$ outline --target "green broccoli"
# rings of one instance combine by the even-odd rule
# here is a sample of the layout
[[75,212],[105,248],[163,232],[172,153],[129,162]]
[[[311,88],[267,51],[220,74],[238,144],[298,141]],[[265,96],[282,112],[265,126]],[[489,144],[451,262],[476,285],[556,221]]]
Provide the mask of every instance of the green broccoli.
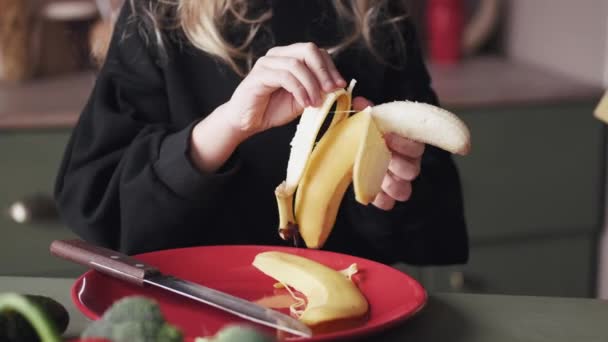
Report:
[[231,325],[224,328],[217,332],[214,336],[206,338],[199,337],[194,342],[272,342],[276,340],[267,335],[251,327],[243,325]]
[[182,342],[183,338],[182,333],[175,327],[167,323],[161,312],[158,303],[148,298],[137,296],[131,296],[122,299],[113,304],[109,309],[105,311],[102,317],[88,326],[86,330],[81,334],[81,338],[104,338],[112,340],[114,342]]

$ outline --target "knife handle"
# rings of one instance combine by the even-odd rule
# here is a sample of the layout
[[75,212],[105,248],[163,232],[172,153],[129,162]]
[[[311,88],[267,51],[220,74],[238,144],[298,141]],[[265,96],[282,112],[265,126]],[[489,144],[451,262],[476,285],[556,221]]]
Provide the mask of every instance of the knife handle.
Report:
[[77,239],[69,240],[56,240],[51,243],[50,248],[51,254],[94,269],[100,272],[143,287],[145,278],[151,275],[161,273],[157,268],[149,265],[130,257],[112,250],[90,244],[84,241]]

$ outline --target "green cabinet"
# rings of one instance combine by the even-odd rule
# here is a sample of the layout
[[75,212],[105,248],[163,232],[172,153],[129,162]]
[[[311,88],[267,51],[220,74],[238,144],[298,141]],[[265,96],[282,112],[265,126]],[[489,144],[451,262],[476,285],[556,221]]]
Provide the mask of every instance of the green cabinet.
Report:
[[561,103],[467,110],[458,112],[472,131],[473,147],[470,155],[456,158],[461,174],[466,200],[465,206],[472,239],[477,241],[578,232],[590,232],[599,229],[602,211],[604,147],[603,140],[603,125],[592,116],[595,102],[565,102]]
[[407,268],[431,291],[457,291],[461,292],[590,297],[595,293],[596,246],[603,221],[604,163],[604,126],[591,115],[596,104],[590,100],[480,108],[454,111],[470,126],[473,142],[472,153],[465,157],[456,157],[463,184],[466,214],[471,240],[470,260],[468,264],[450,267]]
[[419,277],[429,291],[522,295],[577,297],[592,297],[594,292],[595,237],[591,235],[566,235],[553,237],[524,239],[496,243],[474,244],[470,256],[470,262],[464,266],[432,268],[422,271]]
[[[54,239],[62,239],[76,237],[59,220],[48,216],[40,217],[30,203],[31,198],[37,198],[36,202],[43,205],[52,205],[52,192],[55,178],[69,135],[69,131],[45,129],[35,130],[15,129],[17,130],[0,130],[0,155],[2,159],[0,166],[0,275],[23,276],[74,276],[82,272],[84,268],[50,255],[49,246]],[[25,212],[32,216],[22,222]]]

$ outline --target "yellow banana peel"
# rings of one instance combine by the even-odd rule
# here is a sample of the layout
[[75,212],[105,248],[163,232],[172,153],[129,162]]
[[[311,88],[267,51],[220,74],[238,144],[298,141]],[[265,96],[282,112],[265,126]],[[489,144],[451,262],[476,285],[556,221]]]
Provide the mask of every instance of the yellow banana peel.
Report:
[[[347,90],[341,89],[326,96],[322,106],[305,108],[291,144],[286,180],[275,189],[279,215],[279,232],[284,239],[291,238],[299,233],[308,248],[322,248],[330,234],[346,190],[352,184],[357,202],[367,206],[381,190],[382,180],[387,171],[391,153],[384,140],[384,135],[390,133],[435,146],[455,154],[465,155],[470,152],[471,145],[469,128],[454,114],[437,106],[413,101],[393,101],[369,107],[350,116],[353,86],[357,83],[353,80]],[[330,125],[315,145],[319,130],[336,100],[336,112]]]
[[260,252],[254,259],[253,266],[265,274],[280,282],[301,292],[306,298],[305,308],[299,314],[299,319],[305,324],[312,327],[329,322],[352,319],[364,316],[368,311],[369,305],[367,300],[350,277],[339,271],[307,258],[288,253],[276,251]]

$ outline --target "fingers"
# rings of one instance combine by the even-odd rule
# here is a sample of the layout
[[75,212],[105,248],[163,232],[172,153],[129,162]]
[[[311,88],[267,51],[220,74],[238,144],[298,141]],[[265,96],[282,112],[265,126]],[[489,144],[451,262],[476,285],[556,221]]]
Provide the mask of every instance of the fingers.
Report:
[[299,43],[287,46],[275,47],[269,50],[267,56],[273,56],[292,57],[303,61],[316,77],[323,91],[328,92],[332,91],[340,87],[346,86],[346,83],[340,75],[327,52],[320,49],[313,43]]
[[359,96],[354,98],[352,104],[353,110],[358,111],[360,111],[364,109],[369,106],[373,106],[373,103],[365,98]]
[[405,138],[395,134],[390,133],[385,136],[385,140],[389,149],[398,154],[405,157],[419,159],[423,154],[426,146],[422,143]]
[[411,182],[406,180],[397,178],[389,173],[387,173],[384,178],[381,187],[383,192],[392,198],[398,201],[404,201],[408,200],[412,193],[412,189]]
[[403,202],[410,199],[412,192],[412,186],[411,182],[397,177],[389,172],[388,171],[383,180],[381,187],[382,191],[376,196],[372,204],[377,207],[384,210],[391,210],[397,201]]
[[420,158],[412,160],[401,156],[394,153],[389,163],[388,170],[382,181],[381,190],[372,203],[380,209],[389,210],[395,206],[395,201],[399,201],[403,202],[409,200],[412,194],[412,181],[420,174]]
[[393,155],[389,163],[388,170],[397,177],[403,180],[408,181],[413,181],[420,173],[420,159],[416,159],[414,160],[401,157],[397,155]]
[[300,83],[306,90],[310,104],[316,106],[320,105],[322,99],[320,86],[316,77],[304,63],[296,58],[288,57],[264,56],[257,62],[262,66],[271,69],[286,71],[295,76]]
[[257,72],[251,74],[250,77],[264,86],[272,89],[283,88],[291,94],[302,108],[309,106],[311,103],[306,87],[300,82],[296,76],[289,71],[277,69],[272,69],[261,66],[255,71]]
[[394,199],[385,193],[384,192],[380,192],[375,198],[372,204],[377,207],[381,209],[386,211],[390,210],[394,207],[395,203],[395,199]]
[[323,57],[331,75],[334,83],[337,87],[346,87],[347,84],[337,69],[331,57],[327,51],[323,49],[321,49],[322,58]]

